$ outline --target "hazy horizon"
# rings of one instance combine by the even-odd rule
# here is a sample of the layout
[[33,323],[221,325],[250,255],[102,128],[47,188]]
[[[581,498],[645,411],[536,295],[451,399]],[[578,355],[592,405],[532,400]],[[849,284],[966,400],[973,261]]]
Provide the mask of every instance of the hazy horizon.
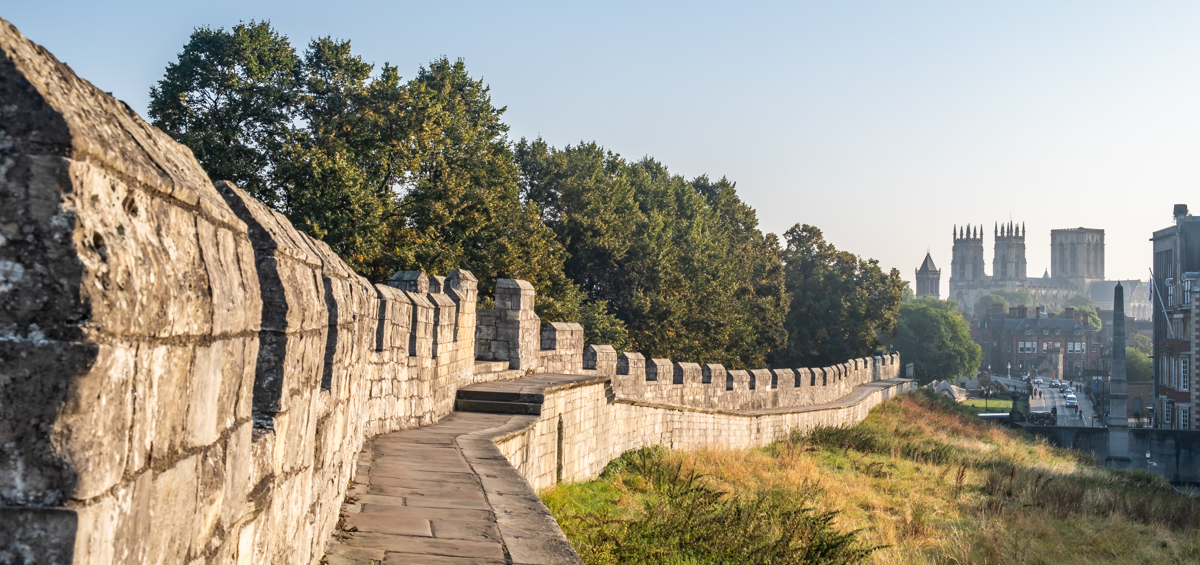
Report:
[[228,27],[240,21],[269,20],[301,50],[313,36],[349,38],[366,61],[396,64],[407,78],[436,56],[463,57],[471,74],[489,84],[515,139],[541,136],[556,147],[591,140],[628,158],[653,157],[683,176],[728,177],[758,214],[761,229],[779,234],[795,223],[816,224],[837,247],[874,259],[910,280],[928,250],[942,273],[943,298],[948,288],[952,225],[983,225],[989,273],[994,222],[1025,222],[1029,277],[1049,268],[1049,230],[1080,227],[1105,229],[1107,278],[1147,278],[1151,231],[1170,225],[1172,205],[1184,202],[1200,213],[1200,199],[1189,201],[1198,177],[1200,62],[1200,5],[1179,2],[1144,5],[1087,2],[968,5],[948,2],[724,5],[669,3],[568,6],[551,3],[434,5],[366,2],[329,9],[327,3],[219,1],[200,5],[46,3],[8,7],[0,15],[88,79],[145,115],[149,89],[198,26]]

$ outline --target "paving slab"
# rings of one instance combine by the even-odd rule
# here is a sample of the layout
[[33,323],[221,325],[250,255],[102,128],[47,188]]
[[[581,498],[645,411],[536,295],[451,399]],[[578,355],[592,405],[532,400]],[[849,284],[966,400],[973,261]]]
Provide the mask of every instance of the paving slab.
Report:
[[[330,542],[328,554],[330,564],[349,565],[390,563],[447,565],[468,564],[582,563],[535,492],[510,465],[491,440],[534,422],[534,416],[454,412],[434,426],[385,434],[367,441],[360,458],[358,471],[343,510],[344,527],[353,531],[339,531]],[[579,382],[580,378],[557,379],[541,377],[534,388],[522,384],[527,395],[554,386]]]

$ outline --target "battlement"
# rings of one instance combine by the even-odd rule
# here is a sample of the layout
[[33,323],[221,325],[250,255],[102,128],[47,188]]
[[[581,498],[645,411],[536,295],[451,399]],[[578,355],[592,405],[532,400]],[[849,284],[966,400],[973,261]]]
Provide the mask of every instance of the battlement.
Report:
[[1025,238],[1025,228],[1023,223],[1016,226],[1011,220],[1007,225],[997,223],[994,228],[994,236],[997,241],[1004,240],[1008,240],[1024,242]]
[[969,225],[963,226],[959,226],[955,225],[952,232],[954,243],[978,243],[982,246],[983,230],[982,225],[978,226]]
[[324,243],[297,230],[286,218],[229,182],[212,182],[190,152],[0,20],[0,159],[8,171],[0,177],[0,434],[5,439],[0,475],[0,549],[16,543],[43,563],[314,563],[325,551],[365,440],[379,434],[436,423],[452,411],[458,390],[468,384],[541,372],[599,376],[593,386],[611,386],[616,397],[635,403],[742,410],[799,406],[843,396],[854,384],[896,376],[897,358],[867,358],[825,368],[728,371],[721,367],[616,353],[610,345],[585,345],[583,327],[573,323],[543,323],[534,311],[536,292],[528,281],[497,279],[494,310],[479,310],[477,278],[462,268],[441,276],[402,270],[380,285],[359,276]]

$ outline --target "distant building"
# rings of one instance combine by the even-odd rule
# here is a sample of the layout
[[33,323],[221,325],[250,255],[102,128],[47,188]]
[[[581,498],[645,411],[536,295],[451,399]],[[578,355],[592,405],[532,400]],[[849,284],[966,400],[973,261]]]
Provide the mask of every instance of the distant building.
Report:
[[[1026,246],[1026,230],[1023,224],[1008,223],[1004,225],[996,224],[994,228],[994,246],[991,275],[986,274],[982,226],[953,227],[954,239],[948,297],[956,302],[960,310],[970,316],[977,300],[998,290],[1013,291],[1029,291],[1034,305],[1042,307],[1047,311],[1062,311],[1069,300],[1080,295],[1090,296],[1101,309],[1112,309],[1112,288],[1116,282],[1104,280],[1105,251],[1104,230],[1085,228],[1051,230],[1051,267],[1039,278],[1029,278],[1027,274]],[[1148,319],[1151,313],[1148,284],[1132,280],[1126,302],[1125,314],[1128,319]]]
[[[1057,229],[1051,231],[1051,278],[1068,280],[1075,288],[1085,289],[1093,282],[1104,280],[1104,229],[1090,229],[1081,227],[1073,229]],[[1106,300],[1112,302],[1111,287]]]
[[1196,422],[1197,391],[1194,360],[1195,353],[1200,350],[1200,337],[1196,330],[1196,321],[1200,313],[1200,218],[1189,215],[1187,205],[1177,204],[1174,208],[1175,224],[1153,232],[1153,285],[1150,291],[1153,308],[1154,336],[1154,407],[1156,427],[1172,429],[1198,429]]
[[1079,377],[1102,373],[1101,349],[1096,330],[1090,329],[1072,308],[1066,308],[1061,317],[1047,316],[1037,308],[1013,307],[1006,313],[1000,308],[989,309],[986,315],[972,325],[972,337],[981,348],[983,354],[982,369],[990,369],[991,374],[1016,376],[1025,375],[1047,378]]
[[935,298],[940,298],[940,276],[941,272],[935,265],[928,251],[926,257],[920,267],[915,272],[916,289],[915,293],[916,297],[931,296]]

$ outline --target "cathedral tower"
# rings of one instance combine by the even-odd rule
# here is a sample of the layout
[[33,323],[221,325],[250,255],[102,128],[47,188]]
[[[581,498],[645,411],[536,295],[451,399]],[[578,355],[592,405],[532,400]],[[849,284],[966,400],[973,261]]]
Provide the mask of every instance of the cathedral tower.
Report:
[[1011,221],[1006,225],[996,225],[994,229],[995,238],[992,277],[995,285],[1010,290],[1015,290],[1018,286],[1023,288],[1026,280],[1025,235],[1024,225],[1014,225]]
[[936,268],[930,254],[928,253],[922,264],[915,272],[916,291],[915,297],[931,296],[935,298],[940,298],[940,270]]
[[1089,229],[1080,227],[1075,229],[1057,229],[1051,231],[1051,275],[1055,278],[1067,279],[1080,291],[1085,291],[1091,282],[1104,279],[1104,229]]
[[985,269],[984,252],[982,236],[983,230],[982,226],[955,226],[953,235],[954,239],[952,258],[950,285],[950,298],[958,302],[960,310],[967,311],[972,307],[976,299],[987,292],[982,291],[985,281]]

